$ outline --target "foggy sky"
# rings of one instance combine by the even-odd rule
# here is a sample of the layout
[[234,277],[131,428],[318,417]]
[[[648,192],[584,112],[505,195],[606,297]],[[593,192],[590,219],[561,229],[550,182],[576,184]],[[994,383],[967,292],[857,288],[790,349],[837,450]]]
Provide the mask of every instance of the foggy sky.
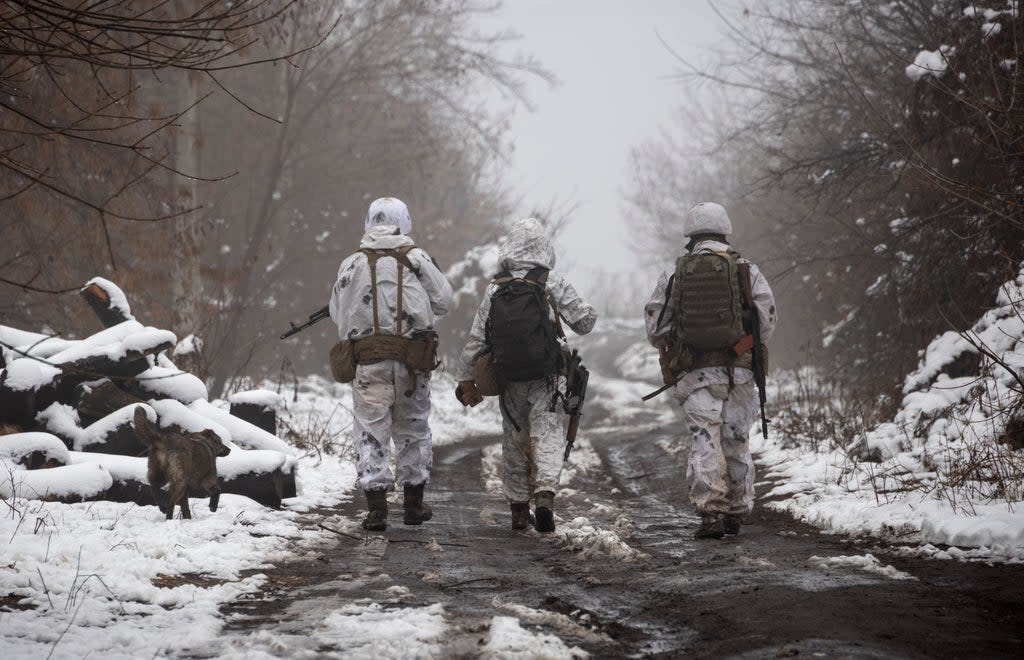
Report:
[[658,39],[658,34],[688,61],[707,61],[707,51],[721,35],[720,20],[704,0],[558,0],[506,0],[505,6],[482,27],[512,29],[522,35],[514,50],[531,53],[561,81],[554,89],[536,82],[529,88],[535,111],[519,110],[512,120],[510,137],[515,149],[506,179],[524,199],[522,214],[556,200],[567,206],[578,204],[571,223],[560,241],[559,265],[572,277],[595,267],[626,273],[641,266],[630,248],[623,213],[623,193],[629,188],[629,151],[647,138],[655,138],[684,99],[699,97],[701,92],[669,78],[678,68],[678,62]]

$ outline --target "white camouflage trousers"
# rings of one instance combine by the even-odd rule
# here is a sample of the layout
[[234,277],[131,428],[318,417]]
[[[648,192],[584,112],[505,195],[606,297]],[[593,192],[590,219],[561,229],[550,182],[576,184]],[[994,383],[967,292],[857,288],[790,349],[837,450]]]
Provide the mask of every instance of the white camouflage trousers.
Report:
[[396,480],[391,469],[392,439],[396,450],[396,464],[397,482],[401,485],[418,485],[428,481],[432,464],[432,437],[428,421],[431,407],[429,373],[418,373],[413,387],[413,380],[405,364],[393,361],[384,361],[376,364],[358,365],[352,387],[354,417],[352,434],[359,486],[364,491],[394,489]]
[[758,411],[757,386],[750,382],[736,384],[730,393],[728,384],[716,384],[696,389],[682,403],[691,437],[691,448],[688,465],[688,478],[691,482],[690,498],[699,515],[748,514],[753,508],[755,469],[749,447],[749,433]]
[[[549,411],[556,383],[547,379],[507,384],[502,409],[504,435],[502,444],[503,482],[505,495],[510,502],[528,502],[537,491],[557,491],[564,449],[564,416],[560,406],[553,412]],[[518,432],[509,417],[519,426]]]

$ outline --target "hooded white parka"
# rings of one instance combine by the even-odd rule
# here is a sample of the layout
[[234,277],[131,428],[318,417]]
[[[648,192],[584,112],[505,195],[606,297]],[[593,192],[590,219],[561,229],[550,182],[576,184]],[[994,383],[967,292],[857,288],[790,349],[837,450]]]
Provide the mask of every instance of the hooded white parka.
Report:
[[[555,388],[562,379],[546,378],[525,382],[509,383],[504,394],[502,459],[504,492],[510,502],[527,502],[534,493],[542,491],[557,491],[564,443],[563,412],[549,410]],[[540,221],[529,217],[516,223],[499,249],[499,267],[515,277],[522,277],[535,267],[554,268],[555,252]],[[596,312],[563,277],[554,272],[548,272],[547,288],[560,315],[576,334],[587,334],[592,330],[597,320]],[[490,314],[491,298],[498,287],[492,283],[487,288],[478,310],[466,345],[461,354],[456,373],[457,380],[472,380],[472,361],[486,350],[486,325]]]
[[[399,484],[416,486],[428,481],[432,462],[432,439],[428,420],[430,412],[430,373],[420,373],[413,377],[405,365],[394,361],[358,366],[352,388],[354,421],[352,433],[359,485],[364,491],[393,489],[396,478]],[[415,247],[407,255],[416,272],[403,268],[403,312],[401,334],[410,338],[416,331],[433,329],[437,317],[447,313],[452,295],[450,284],[424,250]],[[342,261],[329,304],[330,315],[337,325],[340,339],[360,339],[373,333],[373,302],[369,263],[365,254],[357,252]],[[412,227],[405,204],[393,198],[384,198],[371,204],[360,248],[393,249],[414,244],[406,234]],[[377,263],[377,296],[380,333],[396,334],[398,263],[394,258],[380,258]],[[395,476],[391,470],[392,439],[397,452]]]

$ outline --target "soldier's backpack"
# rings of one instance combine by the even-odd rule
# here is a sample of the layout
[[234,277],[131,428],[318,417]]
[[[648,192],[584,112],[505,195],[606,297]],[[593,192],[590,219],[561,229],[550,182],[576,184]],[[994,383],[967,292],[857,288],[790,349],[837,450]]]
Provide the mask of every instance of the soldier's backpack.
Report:
[[538,267],[531,270],[522,278],[513,277],[507,272],[499,274],[494,281],[498,287],[491,297],[490,312],[486,327],[486,339],[492,354],[492,360],[499,385],[503,382],[523,382],[551,376],[560,368],[561,352],[558,339],[561,334],[561,328],[546,289],[548,269]]
[[678,258],[669,301],[675,320],[675,343],[697,351],[714,351],[731,348],[746,334],[743,321],[743,303],[737,259],[738,255],[732,252],[700,252],[695,254],[688,254]]

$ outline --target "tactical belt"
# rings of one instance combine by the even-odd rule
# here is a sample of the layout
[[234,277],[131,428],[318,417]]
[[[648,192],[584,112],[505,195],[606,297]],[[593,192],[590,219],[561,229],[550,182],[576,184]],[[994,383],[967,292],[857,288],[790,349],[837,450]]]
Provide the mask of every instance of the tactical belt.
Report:
[[362,365],[373,364],[388,360],[398,361],[406,365],[412,371],[431,371],[437,367],[436,352],[438,345],[437,333],[429,332],[422,337],[415,338],[387,335],[374,335],[355,341],[353,347],[356,364]]

